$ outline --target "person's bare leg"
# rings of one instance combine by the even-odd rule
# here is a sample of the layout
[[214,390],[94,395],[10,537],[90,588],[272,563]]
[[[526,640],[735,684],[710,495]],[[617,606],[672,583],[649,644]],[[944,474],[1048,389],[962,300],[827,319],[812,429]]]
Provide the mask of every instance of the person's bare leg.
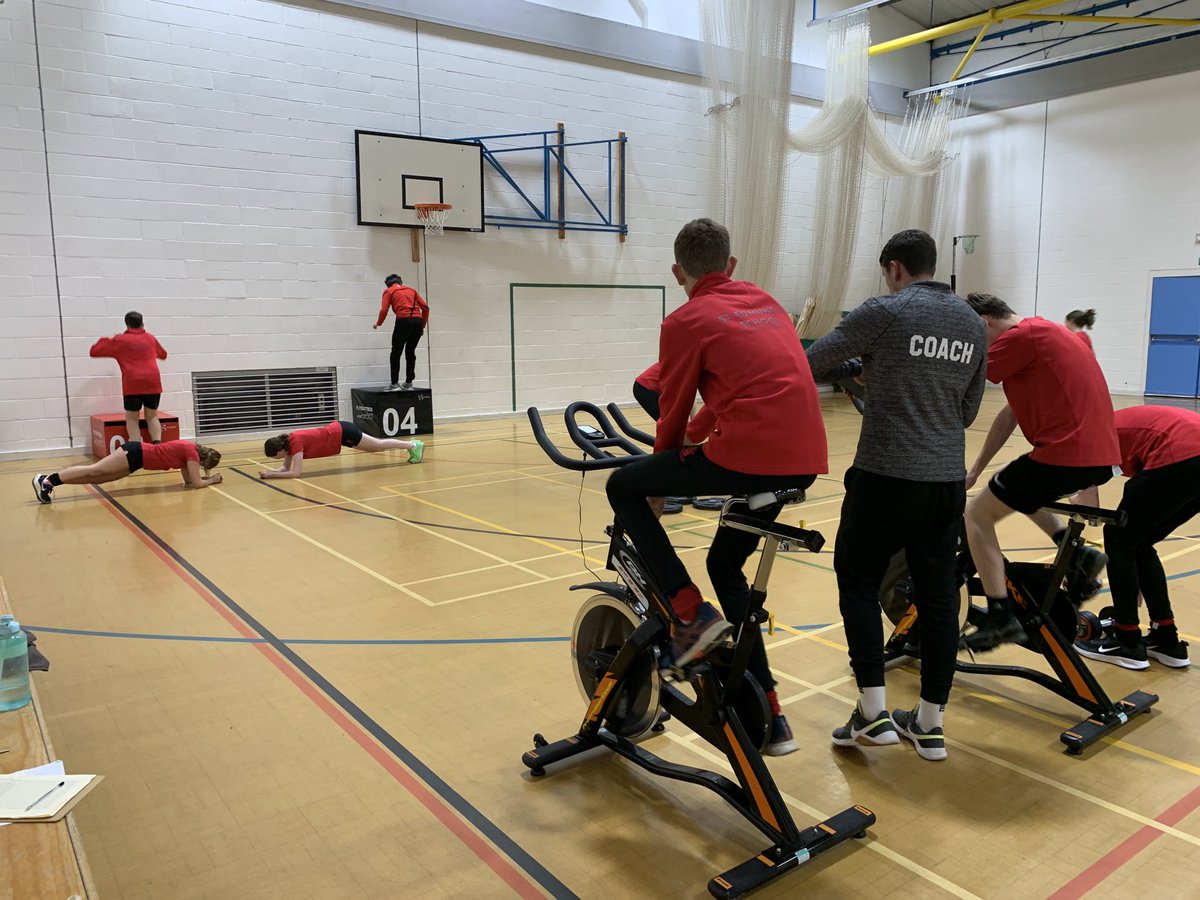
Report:
[[997,523],[1015,511],[1001,501],[986,487],[968,502],[965,515],[966,532],[971,555],[986,595],[990,598],[1007,597],[1007,590],[1003,556],[996,532]]
[[125,416],[127,427],[128,440],[132,441],[139,442],[142,440],[140,429],[141,410],[138,411],[126,411]]
[[1063,520],[1048,510],[1041,509],[1036,512],[1028,516],[1048,537],[1053,538],[1066,527]]
[[57,473],[62,484],[100,484],[122,479],[130,474],[127,454],[120,449],[95,463],[70,467]]
[[397,439],[380,439],[364,434],[355,449],[372,453],[399,449],[408,450],[415,446],[414,442]]
[[147,429],[152,442],[160,442],[162,438],[162,429],[157,410],[145,409],[145,416],[147,423]]

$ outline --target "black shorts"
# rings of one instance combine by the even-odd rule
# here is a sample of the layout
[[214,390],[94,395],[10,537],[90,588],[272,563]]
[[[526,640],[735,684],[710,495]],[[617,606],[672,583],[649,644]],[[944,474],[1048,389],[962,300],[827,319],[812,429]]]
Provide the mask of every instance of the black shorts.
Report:
[[138,441],[130,441],[125,443],[121,446],[126,452],[129,469],[131,474],[143,468],[143,453],[142,442]]
[[339,421],[342,431],[341,447],[356,448],[362,440],[363,432],[361,428],[352,422],[344,421]]
[[137,394],[133,395],[124,395],[123,400],[124,410],[127,412],[139,412],[143,407],[148,410],[158,410],[160,401],[161,394]]
[[1030,514],[1050,503],[1089,487],[1103,485],[1113,478],[1112,466],[1069,467],[1045,464],[1032,460],[1027,453],[1019,457],[994,475],[989,482],[990,491],[1002,502],[1018,512]]

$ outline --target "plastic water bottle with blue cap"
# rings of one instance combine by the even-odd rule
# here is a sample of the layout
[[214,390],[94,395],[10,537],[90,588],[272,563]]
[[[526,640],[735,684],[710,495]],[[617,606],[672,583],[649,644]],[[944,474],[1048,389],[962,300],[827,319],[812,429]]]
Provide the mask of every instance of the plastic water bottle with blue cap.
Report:
[[18,624],[11,615],[2,615],[0,619],[0,710],[13,710],[21,708],[30,702],[30,696],[27,637]]

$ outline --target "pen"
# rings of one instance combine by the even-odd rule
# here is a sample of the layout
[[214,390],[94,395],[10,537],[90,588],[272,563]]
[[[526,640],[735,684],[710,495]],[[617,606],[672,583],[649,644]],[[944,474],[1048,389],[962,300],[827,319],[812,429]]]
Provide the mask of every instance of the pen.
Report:
[[44,794],[35,801],[25,808],[26,813],[31,810],[48,797],[56,790],[64,786],[66,781],[60,781],[58,784],[51,788]]

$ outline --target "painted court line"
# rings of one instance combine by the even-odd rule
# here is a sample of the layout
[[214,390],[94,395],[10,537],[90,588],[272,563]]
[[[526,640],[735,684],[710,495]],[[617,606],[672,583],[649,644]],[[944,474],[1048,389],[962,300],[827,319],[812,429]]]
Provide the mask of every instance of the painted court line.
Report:
[[[1150,827],[1143,827],[1103,856],[1073,879],[1049,896],[1048,900],[1075,900],[1082,897],[1127,863],[1165,833]],[[1187,795],[1156,818],[1155,822],[1167,826],[1175,825],[1200,806],[1200,787],[1196,787]]]
[[328,554],[346,563],[386,585],[428,606],[434,606],[433,602],[376,571],[337,551],[263,512],[255,507],[244,502],[218,487],[212,486],[212,490],[238,505]]
[[555,897],[575,898],[569,889],[404,746],[290,648],[285,645],[251,615],[145,525],[97,485],[87,489],[97,495],[106,509],[135,535],[241,636],[266,638],[267,643],[253,646],[280,672],[336,724],[519,896],[526,898],[542,898],[546,892]]
[[[902,867],[950,894],[963,900],[983,900],[975,894],[880,843],[878,838],[868,837],[867,839],[850,843],[849,847],[859,847],[878,853],[897,865]],[[666,737],[728,771],[734,771],[725,758],[695,743],[689,742],[667,730]],[[819,821],[828,818],[828,814],[781,790],[780,795],[788,805],[798,810],[811,818]]]

